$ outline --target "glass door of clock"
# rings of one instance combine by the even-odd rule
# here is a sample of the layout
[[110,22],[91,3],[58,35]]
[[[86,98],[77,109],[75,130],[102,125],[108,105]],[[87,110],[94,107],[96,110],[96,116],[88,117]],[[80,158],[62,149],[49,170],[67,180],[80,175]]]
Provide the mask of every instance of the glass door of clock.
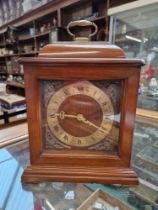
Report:
[[65,80],[40,80],[41,98],[41,111],[43,122],[42,121],[43,139],[43,144],[45,149],[66,149],[68,150],[72,148],[79,150],[99,151],[114,155],[118,155],[119,136],[119,132],[121,125],[121,107],[123,92],[123,87],[124,83],[123,80],[104,80],[100,81],[76,80],[71,81]]

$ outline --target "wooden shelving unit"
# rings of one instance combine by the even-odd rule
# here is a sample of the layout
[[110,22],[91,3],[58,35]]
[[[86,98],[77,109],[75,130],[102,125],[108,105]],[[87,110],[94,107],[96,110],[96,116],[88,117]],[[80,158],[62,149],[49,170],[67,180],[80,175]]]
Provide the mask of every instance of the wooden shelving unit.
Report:
[[[107,12],[110,0],[53,0],[40,7],[28,12],[12,21],[0,26],[0,82],[6,83],[8,92],[20,93],[20,94],[24,95],[25,87],[21,81],[21,78],[23,78],[23,71],[21,66],[16,63],[17,58],[22,57],[36,57],[38,54],[40,49],[47,44],[52,43],[56,41],[72,41],[72,37],[67,33],[66,26],[70,21],[84,19],[88,20],[93,21],[98,25],[99,33],[101,29],[105,34],[103,38],[106,41],[108,38],[107,29],[108,31],[108,21]],[[93,29],[89,28],[81,31],[82,36],[85,32],[85,35]],[[91,41],[101,41],[98,34]],[[79,28],[74,27],[74,32],[78,35]],[[15,30],[10,30],[9,26]],[[20,76],[20,82],[17,80]],[[13,80],[9,80],[11,76]]]
[[[7,24],[0,26],[0,59],[4,61],[1,67],[5,67],[5,63],[12,60],[12,58],[16,57],[25,56],[37,56],[38,52],[42,47],[50,42],[50,36],[52,32],[56,33],[56,41],[69,41],[73,39],[68,35],[66,30],[66,26],[70,21],[74,20],[83,19],[87,19],[95,22],[98,26],[99,30],[104,27],[106,32],[107,28],[107,11],[109,4],[109,0],[75,0],[76,1],[68,0],[53,0],[55,1],[50,1],[46,4],[32,11],[27,12],[22,16],[12,21]],[[8,25],[16,28],[16,32],[17,40],[13,43],[8,43]],[[0,74],[8,71],[7,67],[5,68],[1,68]],[[16,44],[17,46],[16,53],[14,50],[14,46],[12,46]],[[92,39],[97,41],[98,37],[97,36]],[[109,37],[105,35],[105,40]]]

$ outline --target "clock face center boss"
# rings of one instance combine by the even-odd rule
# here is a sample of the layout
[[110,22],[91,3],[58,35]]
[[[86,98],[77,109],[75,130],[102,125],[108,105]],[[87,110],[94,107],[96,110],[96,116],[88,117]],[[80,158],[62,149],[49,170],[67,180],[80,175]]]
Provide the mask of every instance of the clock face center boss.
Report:
[[94,145],[103,140],[108,135],[112,128],[113,124],[114,108],[111,100],[109,96],[102,90],[90,82],[88,81],[78,81],[67,84],[62,87],[52,95],[50,97],[47,106],[47,120],[48,126],[51,132],[58,140],[64,144],[75,147],[85,147]]

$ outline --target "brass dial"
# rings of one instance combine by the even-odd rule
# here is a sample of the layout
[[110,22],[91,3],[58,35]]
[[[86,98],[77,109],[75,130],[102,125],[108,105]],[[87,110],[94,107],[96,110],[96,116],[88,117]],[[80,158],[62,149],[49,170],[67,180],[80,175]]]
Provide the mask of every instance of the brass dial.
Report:
[[48,103],[47,108],[47,119],[48,125],[53,135],[59,140],[63,143],[70,146],[79,147],[85,147],[90,146],[96,144],[104,139],[109,133],[112,127],[113,123],[114,111],[112,103],[108,95],[102,90],[91,83],[87,81],[82,81],[68,84],[61,88],[52,95]]

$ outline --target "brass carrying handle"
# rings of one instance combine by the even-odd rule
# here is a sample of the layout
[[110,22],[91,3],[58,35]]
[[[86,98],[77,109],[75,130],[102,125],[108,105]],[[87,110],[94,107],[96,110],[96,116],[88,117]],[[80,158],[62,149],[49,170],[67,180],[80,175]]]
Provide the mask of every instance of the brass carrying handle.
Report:
[[93,22],[86,20],[80,20],[78,21],[73,21],[69,23],[67,27],[67,31],[69,34],[70,35],[74,37],[75,37],[75,33],[74,35],[70,30],[71,27],[78,26],[92,26],[96,29],[95,30],[93,33],[89,34],[89,37],[91,37],[95,35],[97,33],[98,29],[97,25]]

